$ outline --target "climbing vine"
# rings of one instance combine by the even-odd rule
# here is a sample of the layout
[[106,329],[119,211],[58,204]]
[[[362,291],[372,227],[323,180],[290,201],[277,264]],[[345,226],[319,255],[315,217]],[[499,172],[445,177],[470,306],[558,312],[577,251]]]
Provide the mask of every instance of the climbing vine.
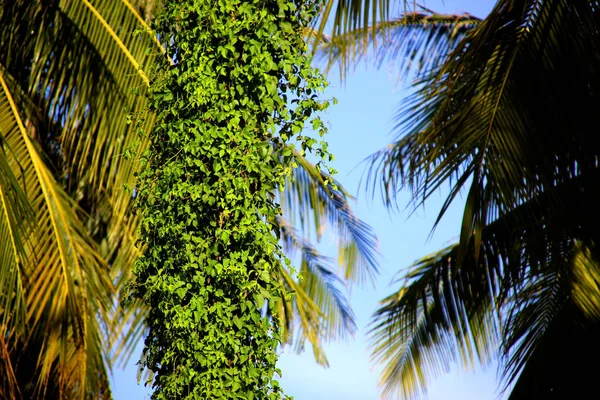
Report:
[[149,333],[145,341],[143,366],[154,372],[153,399],[279,399],[285,397],[276,380],[276,349],[280,342],[280,326],[275,308],[282,293],[277,274],[288,263],[277,240],[277,217],[281,211],[274,194],[294,171],[294,143],[301,153],[312,151],[324,162],[328,156],[324,143],[303,134],[306,125],[323,136],[325,129],[320,119],[313,114],[330,105],[316,97],[326,84],[321,74],[310,66],[310,58],[302,31],[317,14],[318,0],[171,0],[164,3],[154,25],[169,57],[157,70],[147,96],[158,121],[149,136],[151,146],[143,157],[144,165],[136,189],[137,205],[140,211],[140,246],[145,249],[135,266],[132,296],[143,300],[150,310],[148,318]]

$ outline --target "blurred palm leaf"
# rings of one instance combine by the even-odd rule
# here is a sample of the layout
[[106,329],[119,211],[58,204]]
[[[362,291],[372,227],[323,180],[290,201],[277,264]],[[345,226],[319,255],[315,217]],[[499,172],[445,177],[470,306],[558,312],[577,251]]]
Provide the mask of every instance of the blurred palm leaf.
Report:
[[[325,0],[321,6],[320,19],[316,21],[317,31],[321,33],[325,32],[326,25],[332,22],[333,30],[332,35],[336,37],[341,37],[352,31],[357,31],[361,30],[366,38],[369,34],[368,27],[371,21],[387,21],[390,10],[390,0]],[[404,6],[408,5],[408,1],[404,1]]]
[[[280,305],[280,317],[286,328],[284,335],[289,343],[295,343],[296,351],[302,351],[307,340],[311,343],[316,361],[322,365],[329,365],[322,347],[322,339],[331,340],[354,334],[356,330],[354,316],[344,292],[344,283],[332,268],[332,259],[323,256],[291,226],[281,217],[279,221],[281,237],[285,251],[292,256],[300,251],[300,264],[298,272],[302,278],[299,282],[291,277],[289,271],[283,271],[283,285],[287,293],[296,293],[291,298]],[[284,312],[283,307],[291,308],[291,312]]]
[[[291,276],[290,271],[282,271],[282,282],[286,291],[295,294],[279,306],[279,315],[286,328],[286,343],[293,343],[297,353],[304,350],[306,340],[311,344],[316,361],[326,367],[328,363],[323,347],[323,342],[355,334],[356,329],[355,318],[346,295],[354,284],[363,284],[368,281],[373,282],[378,270],[377,239],[371,228],[353,213],[349,203],[352,198],[337,181],[333,181],[335,189],[325,181],[331,179],[294,150],[294,154],[298,167],[294,171],[294,176],[286,181],[285,190],[277,197],[285,214],[278,219],[278,234],[286,253],[295,259],[299,256],[300,265],[297,271],[303,279],[299,281]],[[323,241],[324,234],[328,228],[333,228],[338,252],[336,272],[336,260],[323,256],[311,242],[312,237],[319,243]]]
[[332,189],[330,185],[325,184],[326,179],[332,179],[325,175],[299,153],[293,152],[299,167],[294,172],[294,179],[288,179],[284,193],[278,198],[283,208],[285,217],[292,225],[301,227],[305,235],[314,236],[320,241],[327,226],[331,226],[337,231],[338,263],[342,277],[348,284],[372,282],[378,271],[377,258],[377,239],[371,228],[354,214],[348,201],[353,200],[340,183],[334,180],[337,189]]

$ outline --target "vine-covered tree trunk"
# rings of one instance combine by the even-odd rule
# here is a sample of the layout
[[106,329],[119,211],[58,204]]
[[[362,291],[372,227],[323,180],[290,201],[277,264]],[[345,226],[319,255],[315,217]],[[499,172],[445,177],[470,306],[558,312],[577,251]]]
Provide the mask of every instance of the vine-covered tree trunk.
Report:
[[[158,119],[150,137],[152,146],[145,156],[146,166],[140,176],[137,204],[141,211],[140,243],[146,250],[135,266],[134,296],[143,299],[150,309],[143,365],[155,373],[153,399],[278,399],[284,397],[275,378],[276,349],[280,341],[280,327],[275,311],[275,303],[282,293],[276,276],[286,260],[274,234],[279,207],[274,201],[274,192],[292,171],[294,164],[290,140],[296,138],[303,151],[312,150],[317,141],[299,134],[308,120],[321,135],[325,131],[320,119],[311,117],[312,111],[324,109],[329,103],[318,101],[315,94],[326,84],[321,74],[312,69],[302,30],[316,14],[317,4],[312,0],[174,0],[165,2],[156,23],[156,29],[172,61],[159,68],[149,91],[151,107]],[[315,147],[316,155],[327,156],[323,150]]]

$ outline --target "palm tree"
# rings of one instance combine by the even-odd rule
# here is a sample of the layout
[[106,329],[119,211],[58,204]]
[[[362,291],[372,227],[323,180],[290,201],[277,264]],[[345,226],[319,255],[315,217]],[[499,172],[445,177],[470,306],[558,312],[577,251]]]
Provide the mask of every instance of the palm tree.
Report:
[[[108,376],[112,364],[126,360],[143,334],[145,310],[137,303],[123,303],[124,289],[139,251],[136,247],[137,216],[131,211],[138,160],[146,145],[145,137],[138,132],[150,130],[154,116],[146,114],[145,92],[156,57],[162,57],[162,50],[146,21],[151,19],[149,11],[142,17],[136,5],[125,0],[0,0],[0,193],[0,398],[111,398]],[[304,280],[300,282],[286,270],[280,275],[287,288],[298,293],[292,302],[280,304],[288,341],[300,349],[308,340],[321,364],[326,364],[321,341],[353,333],[356,325],[344,291],[346,284],[363,282],[376,272],[376,240],[370,228],[356,218],[349,206],[350,196],[341,188],[332,192],[324,183],[325,178],[307,160],[300,158],[301,168],[280,199],[287,211],[280,224],[282,241],[290,253],[297,252]],[[318,235],[328,225],[340,233],[339,260],[331,260],[318,253],[305,236],[314,231]],[[332,269],[338,261],[342,274]]]
[[376,19],[374,26],[367,26],[368,15],[387,17],[391,1],[341,1],[337,3],[333,36],[324,40],[328,58],[346,68],[373,48],[379,60],[398,60],[402,67],[414,67],[415,89],[398,113],[398,140],[371,158],[370,182],[380,181],[385,204],[393,206],[398,189],[411,188],[415,207],[422,204],[445,183],[450,185],[449,195],[439,214],[438,221],[460,193],[467,194],[459,242],[417,262],[402,275],[403,287],[385,299],[373,318],[372,333],[374,362],[385,364],[381,380],[386,395],[416,395],[454,359],[469,365],[499,355],[504,361],[503,387],[512,387],[510,399],[541,398],[577,398],[591,390],[597,370],[591,366],[600,349],[595,338],[600,326],[600,259],[597,245],[599,153],[593,131],[597,127],[600,81],[596,72],[600,64],[600,13],[597,2],[556,0],[498,0],[490,14],[482,21],[468,14],[444,15],[408,3],[397,19]]

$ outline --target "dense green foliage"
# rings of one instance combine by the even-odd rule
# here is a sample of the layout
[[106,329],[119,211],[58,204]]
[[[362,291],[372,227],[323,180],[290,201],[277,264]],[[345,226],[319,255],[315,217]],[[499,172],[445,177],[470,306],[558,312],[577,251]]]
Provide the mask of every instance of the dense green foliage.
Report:
[[322,135],[326,132],[320,120],[312,114],[327,107],[329,103],[318,101],[316,95],[325,85],[323,77],[311,67],[302,30],[316,14],[317,4],[311,1],[288,1],[191,0],[166,2],[156,20],[156,29],[173,63],[164,62],[151,83],[149,94],[151,109],[156,112],[157,122],[149,137],[151,143],[137,190],[138,206],[141,210],[140,243],[146,249],[134,268],[133,295],[143,300],[150,308],[148,319],[149,333],[145,343],[144,366],[155,372],[153,399],[213,399],[236,398],[275,399],[283,396],[275,379],[276,350],[281,340],[277,307],[283,291],[278,274],[289,262],[284,255],[275,234],[281,209],[274,200],[276,190],[281,189],[295,166],[292,139],[297,139],[302,152],[313,151],[324,160],[329,157],[316,140],[301,134],[307,122]]

